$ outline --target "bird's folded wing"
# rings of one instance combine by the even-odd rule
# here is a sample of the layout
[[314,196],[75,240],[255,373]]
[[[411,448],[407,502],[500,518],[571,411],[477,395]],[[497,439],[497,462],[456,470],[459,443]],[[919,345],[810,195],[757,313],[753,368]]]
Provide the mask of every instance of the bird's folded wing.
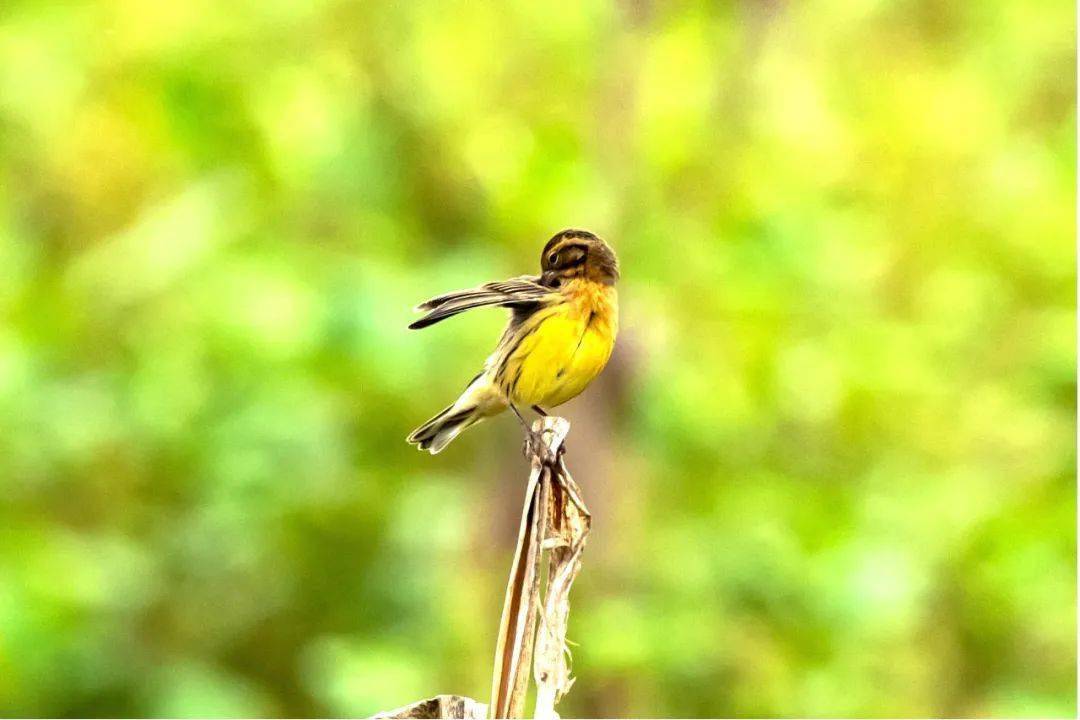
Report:
[[487,306],[498,306],[516,308],[527,308],[555,299],[558,295],[552,289],[539,284],[540,278],[535,276],[522,276],[504,281],[488,283],[476,288],[457,291],[438,296],[418,305],[415,310],[427,313],[423,317],[409,325],[409,329],[420,329],[467,310]]

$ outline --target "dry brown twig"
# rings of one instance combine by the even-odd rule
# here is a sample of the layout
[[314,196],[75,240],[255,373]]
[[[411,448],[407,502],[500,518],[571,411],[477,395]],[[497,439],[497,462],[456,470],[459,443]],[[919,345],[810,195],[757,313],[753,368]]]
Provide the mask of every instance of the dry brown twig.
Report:
[[[507,587],[496,646],[491,701],[486,714],[493,718],[523,718],[531,664],[537,687],[534,717],[544,720],[559,718],[554,707],[573,685],[566,635],[569,613],[569,591],[581,568],[581,557],[592,519],[582,499],[579,487],[570,475],[563,460],[564,442],[571,426],[565,419],[547,415],[535,422],[532,429],[540,441],[527,447],[531,468],[519,530],[517,545]],[[375,716],[391,718],[482,718],[485,706],[467,697],[442,695]],[[548,558],[546,587],[541,598],[542,559],[546,551]]]
[[570,689],[575,679],[570,674],[571,655],[566,639],[567,626],[569,619],[569,591],[581,568],[581,559],[586,538],[591,526],[591,517],[581,498],[580,490],[566,469],[561,455],[551,477],[551,500],[547,507],[549,516],[544,545],[549,551],[547,583],[535,649],[534,675],[537,685],[537,695],[534,718],[557,718],[554,707]]
[[464,696],[450,695],[437,695],[402,707],[376,714],[372,719],[424,719],[433,720],[437,719],[478,720],[484,720],[487,716],[487,705]]

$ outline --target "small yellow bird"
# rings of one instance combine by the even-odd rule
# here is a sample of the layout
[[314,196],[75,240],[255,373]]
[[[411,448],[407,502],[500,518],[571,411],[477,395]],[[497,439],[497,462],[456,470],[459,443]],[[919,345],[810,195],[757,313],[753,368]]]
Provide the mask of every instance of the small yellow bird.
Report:
[[544,409],[560,405],[580,394],[606,365],[613,349],[618,327],[617,293],[615,285],[619,277],[618,261],[612,247],[588,231],[569,229],[554,235],[542,250],[540,276],[522,276],[438,296],[416,307],[427,314],[410,325],[411,329],[423,328],[472,308],[498,305],[511,309],[511,318],[494,353],[456,401],[412,433],[406,440],[435,455],[470,425],[511,408],[529,433],[518,407],[530,407],[544,416]]

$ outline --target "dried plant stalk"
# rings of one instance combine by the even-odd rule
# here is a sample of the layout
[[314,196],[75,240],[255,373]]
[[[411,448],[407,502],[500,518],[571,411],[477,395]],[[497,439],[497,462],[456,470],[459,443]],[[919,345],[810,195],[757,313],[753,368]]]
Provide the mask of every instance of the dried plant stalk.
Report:
[[[486,716],[494,718],[523,718],[531,664],[537,685],[535,717],[550,720],[558,718],[555,706],[573,684],[566,641],[570,588],[581,567],[581,556],[591,519],[578,488],[562,460],[563,444],[571,426],[564,418],[543,417],[532,428],[539,440],[528,448],[531,470],[525,495],[516,548],[507,587],[496,645],[491,701],[488,706],[461,696],[441,695],[375,716],[389,718],[474,718]],[[541,598],[541,570],[544,551],[548,553],[547,584]]]
[[548,578],[538,636],[536,642],[534,673],[537,685],[537,693],[534,718],[545,720],[558,717],[554,708],[575,682],[570,673],[570,652],[566,642],[566,634],[569,617],[569,591],[581,568],[581,557],[592,520],[581,499],[579,490],[560,457],[552,475],[552,502],[548,505],[549,529],[544,544],[549,550]]
[[403,720],[484,720],[487,716],[487,706],[472,699],[464,696],[448,695],[439,695],[403,707],[377,714],[372,719]]
[[563,418],[546,417],[534,423],[533,430],[541,440],[530,448],[531,471],[519,531],[518,542],[507,588],[497,642],[489,714],[494,718],[519,718],[524,716],[525,699],[528,689],[529,671],[536,634],[536,621],[540,606],[540,564],[551,515],[548,509],[552,501],[552,478],[558,466],[560,449],[569,429],[569,423]]
[[[492,697],[489,712],[493,718],[523,718],[528,682],[528,670],[535,646],[534,676],[538,685],[535,718],[557,718],[554,707],[572,685],[566,636],[569,613],[569,590],[581,567],[581,557],[591,518],[581,498],[580,490],[568,472],[561,456],[562,445],[569,430],[569,423],[562,418],[546,417],[534,423],[533,430],[542,440],[531,449],[530,457],[532,469],[520,526],[518,544],[507,590],[497,645]],[[540,570],[543,551],[549,554],[547,581],[543,599],[540,592]]]
[[540,511],[549,483],[544,482],[546,470],[534,467],[529,483],[519,533],[517,547],[508,582],[496,648],[490,714],[496,718],[513,718],[522,717],[528,680],[528,669],[534,644],[540,577],[541,540],[544,533],[545,514]]

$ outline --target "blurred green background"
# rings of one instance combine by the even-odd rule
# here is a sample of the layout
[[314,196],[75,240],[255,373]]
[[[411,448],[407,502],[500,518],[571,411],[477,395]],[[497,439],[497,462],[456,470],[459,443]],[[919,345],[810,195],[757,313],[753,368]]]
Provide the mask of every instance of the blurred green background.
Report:
[[404,444],[405,434],[453,398],[493,346],[504,317],[490,310],[412,334],[410,307],[439,292],[536,270],[543,241],[568,225],[605,236],[622,257],[622,336],[608,371],[563,413],[574,423],[569,463],[596,516],[570,623],[577,683],[561,708],[565,716],[1073,715],[1076,711],[1075,6],[1058,0],[605,3],[346,2],[338,0],[7,2],[0,20],[0,715],[361,716],[445,691],[487,699],[495,634],[526,474],[516,423],[509,415],[476,427],[434,459]]

